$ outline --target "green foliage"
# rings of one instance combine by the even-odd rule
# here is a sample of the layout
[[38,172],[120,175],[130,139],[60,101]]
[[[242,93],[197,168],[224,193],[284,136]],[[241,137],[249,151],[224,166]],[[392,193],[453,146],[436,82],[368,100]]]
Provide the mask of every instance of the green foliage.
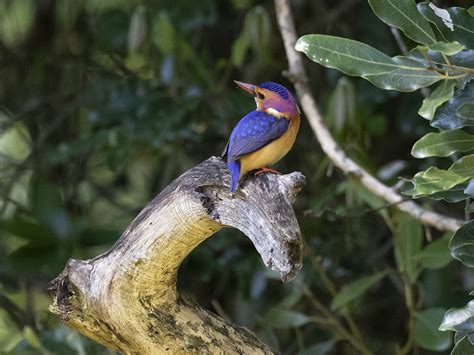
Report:
[[438,32],[439,39],[446,42],[452,41],[456,41],[471,49],[474,49],[474,24],[471,17],[468,13],[466,9],[455,7],[444,9],[439,8],[432,3],[423,2],[417,5],[419,12],[429,21],[434,25]]
[[312,60],[320,64],[330,68],[336,68],[349,75],[360,76],[368,80],[378,87],[388,90],[395,90],[408,92],[416,90],[422,87],[428,86],[442,79],[442,75],[435,71],[430,70],[420,62],[411,58],[403,56],[397,56],[392,58],[374,48],[363,43],[348,39],[324,35],[306,35],[297,40],[295,48],[304,53]]
[[450,232],[440,238],[428,244],[423,250],[413,256],[418,261],[419,261],[422,267],[428,269],[439,269],[444,267],[448,265],[452,260],[449,251],[448,247],[451,237]]
[[424,158],[433,156],[442,157],[446,157],[458,152],[466,152],[474,149],[474,135],[469,134],[461,130],[452,130],[439,133],[429,133],[416,142],[412,148],[411,154],[416,158]]
[[457,230],[453,236],[449,244],[450,251],[452,256],[456,259],[460,261],[467,266],[474,267],[474,221],[470,221]]
[[[417,114],[430,121],[431,126],[442,131],[429,133],[417,140],[412,149],[412,155],[416,158],[441,157],[451,157],[453,161],[448,169],[433,166],[431,160],[426,170],[416,173],[411,180],[412,188],[403,192],[416,198],[427,197],[452,203],[466,201],[466,214],[472,213],[470,201],[474,178],[474,155],[461,155],[474,150],[474,137],[471,130],[460,130],[464,127],[474,125],[474,75],[474,19],[466,9],[456,8],[441,9],[432,3],[417,3],[413,0],[391,1],[368,0],[373,12],[385,23],[399,29],[414,42],[414,47],[402,56],[390,57],[377,49],[362,42],[340,37],[318,34],[304,35],[296,41],[295,49],[304,53],[311,60],[325,67],[336,69],[346,74],[363,78],[382,89],[408,92],[423,88],[424,100]],[[450,334],[439,333],[437,326],[443,317],[444,310],[438,308],[416,311],[411,289],[424,269],[441,269],[450,263],[448,244],[452,256],[469,266],[474,265],[472,261],[474,254],[471,245],[473,222],[469,222],[459,229],[449,242],[449,234],[423,247],[421,226],[414,220],[403,214],[396,214],[393,225],[395,244],[395,261],[405,283],[406,305],[414,320],[413,334],[416,345],[432,351],[444,351],[451,346]],[[464,339],[455,345],[454,353],[473,346]],[[361,293],[372,284],[369,280],[376,280],[375,275],[361,280]],[[453,312],[449,311],[445,316],[441,330],[458,330],[446,325]],[[441,81],[431,93],[426,88]],[[351,284],[342,290],[350,290],[355,284]],[[333,302],[340,298],[342,294],[337,294]],[[409,342],[403,349],[408,352]]]
[[451,334],[441,332],[438,327],[446,310],[437,308],[430,308],[432,309],[427,309],[421,312],[417,312],[415,316],[414,335],[416,344],[425,349],[435,351],[446,351],[452,344],[452,338]]
[[381,0],[369,0],[369,3],[376,15],[385,23],[400,29],[404,32],[406,36],[418,43],[429,44],[434,43],[436,40],[435,36],[429,24],[417,10],[415,3],[411,0],[397,0],[399,1],[389,0],[385,1]]
[[456,81],[451,81],[445,80],[437,86],[430,94],[429,96],[424,99],[421,107],[418,112],[419,115],[429,120],[432,120],[438,107],[450,99],[453,95],[453,90],[456,85]]
[[353,300],[358,298],[365,292],[370,288],[376,284],[383,278],[387,275],[387,271],[383,271],[372,275],[361,278],[349,284],[345,285],[333,299],[331,305],[331,310],[338,310]]
[[275,328],[291,328],[300,327],[310,322],[311,318],[302,313],[289,310],[285,310],[277,308],[274,309],[270,309],[268,313],[266,314],[264,320],[268,323],[270,327]]
[[414,283],[418,275],[418,261],[414,256],[421,252],[422,244],[422,240],[423,236],[421,227],[417,221],[405,214],[400,213],[396,215],[395,224],[394,240],[395,248],[395,258],[398,270],[406,277],[409,283]]

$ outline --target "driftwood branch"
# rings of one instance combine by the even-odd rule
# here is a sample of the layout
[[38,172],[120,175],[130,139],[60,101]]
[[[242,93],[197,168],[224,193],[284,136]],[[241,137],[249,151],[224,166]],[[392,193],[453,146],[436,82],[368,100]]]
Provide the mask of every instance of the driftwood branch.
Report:
[[246,329],[229,323],[178,294],[176,288],[177,272],[182,261],[196,246],[220,229],[227,226],[239,229],[249,237],[260,254],[266,266],[279,272],[283,281],[291,281],[302,267],[302,243],[299,228],[292,206],[296,195],[304,183],[304,176],[297,172],[280,176],[269,174],[244,179],[237,194],[230,194],[228,185],[229,177],[225,164],[218,158],[212,157],[182,175],[168,186],[143,209],[112,248],[107,252],[93,259],[83,261],[70,259],[64,271],[50,284],[49,290],[53,298],[52,312],[59,315],[63,322],[87,336],[108,347],[126,354],[191,353],[271,353],[270,349]]
[[339,146],[325,125],[311,91],[301,56],[294,48],[297,38],[289,0],[275,0],[276,15],[283,40],[289,66],[287,75],[294,85],[303,110],[322,149],[334,164],[346,174],[356,177],[365,187],[397,208],[415,218],[425,225],[434,227],[440,230],[455,231],[465,222],[441,214],[426,210],[412,201],[406,201],[392,188],[387,186],[375,178],[367,171],[350,158]]

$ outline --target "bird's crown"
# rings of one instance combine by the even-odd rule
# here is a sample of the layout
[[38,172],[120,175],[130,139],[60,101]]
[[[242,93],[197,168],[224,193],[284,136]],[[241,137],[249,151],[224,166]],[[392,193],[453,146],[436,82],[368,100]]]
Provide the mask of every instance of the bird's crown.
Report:
[[285,87],[277,83],[271,82],[265,82],[258,85],[243,83],[244,82],[234,81],[237,85],[246,91],[254,95],[257,107],[257,111],[263,111],[274,116],[278,117],[291,118],[299,115],[299,109],[293,96]]

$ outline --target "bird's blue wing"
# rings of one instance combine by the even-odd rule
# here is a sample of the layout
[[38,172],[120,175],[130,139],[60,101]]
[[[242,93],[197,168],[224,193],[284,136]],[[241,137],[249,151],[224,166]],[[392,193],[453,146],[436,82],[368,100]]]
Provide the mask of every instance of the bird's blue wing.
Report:
[[264,112],[258,111],[252,111],[238,122],[231,135],[229,141],[227,151],[228,160],[234,160],[243,155],[248,154],[261,148],[284,134],[287,130],[290,122],[284,118],[278,118]]

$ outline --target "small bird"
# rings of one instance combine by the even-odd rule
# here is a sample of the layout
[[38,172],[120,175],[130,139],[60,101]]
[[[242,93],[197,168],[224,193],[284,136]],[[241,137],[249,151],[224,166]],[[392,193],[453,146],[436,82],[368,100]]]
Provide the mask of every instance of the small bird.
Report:
[[282,85],[272,82],[267,82],[257,85],[234,81],[239,87],[253,95],[256,102],[256,108],[241,119],[234,128],[222,155],[223,160],[227,158],[227,166],[231,176],[230,189],[231,193],[237,189],[240,178],[250,171],[260,169],[257,174],[267,172],[280,173],[267,167],[267,166],[275,163],[285,156],[293,146],[300,124],[300,111],[292,94]]

